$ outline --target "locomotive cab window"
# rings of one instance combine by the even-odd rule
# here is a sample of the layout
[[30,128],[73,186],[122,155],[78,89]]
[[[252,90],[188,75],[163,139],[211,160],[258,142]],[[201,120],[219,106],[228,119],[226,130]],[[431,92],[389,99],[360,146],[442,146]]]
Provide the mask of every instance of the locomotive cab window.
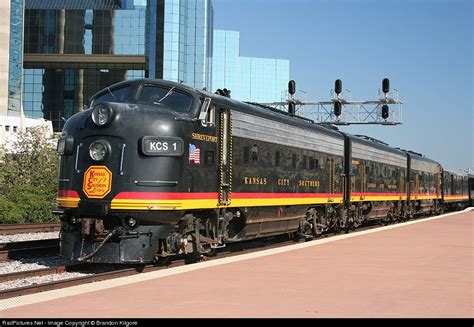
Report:
[[166,107],[178,112],[188,112],[191,106],[192,102],[192,97],[178,90],[174,87],[168,88],[152,85],[143,85],[141,88],[140,93],[138,97],[139,102],[161,107]]
[[214,126],[215,124],[215,118],[216,106],[211,104],[208,111],[207,118],[206,117],[205,123],[209,126]]

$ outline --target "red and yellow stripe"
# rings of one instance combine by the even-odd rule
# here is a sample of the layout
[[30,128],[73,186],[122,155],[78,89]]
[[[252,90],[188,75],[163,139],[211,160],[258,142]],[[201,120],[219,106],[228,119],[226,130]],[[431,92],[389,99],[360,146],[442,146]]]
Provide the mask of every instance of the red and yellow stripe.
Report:
[[342,203],[343,199],[342,194],[312,193],[232,193],[232,198],[229,206],[218,206],[218,192],[200,193],[175,193],[153,192],[121,192],[111,201],[111,209],[120,210],[179,210],[202,209],[209,209],[221,207],[240,207],[263,206],[302,205],[320,204],[329,203]]
[[441,194],[429,194],[423,193],[425,194],[411,194],[410,197],[411,200],[426,200],[437,199],[441,199]]
[[59,207],[70,208],[77,208],[80,200],[79,194],[75,191],[71,190],[58,190],[58,194],[57,201]]
[[[334,203],[343,203],[343,195],[340,193],[336,194],[322,193],[233,193],[229,206],[218,206],[218,192],[192,192],[188,193],[182,192],[121,192],[115,196],[111,202],[111,210],[180,210],[203,209],[210,209],[222,207],[240,207],[263,206],[304,205]],[[61,190],[58,194],[58,206],[68,208],[77,208],[80,201],[80,197],[76,191],[69,191]]]
[[467,195],[444,195],[444,200],[447,201],[465,201],[469,200],[469,196]]

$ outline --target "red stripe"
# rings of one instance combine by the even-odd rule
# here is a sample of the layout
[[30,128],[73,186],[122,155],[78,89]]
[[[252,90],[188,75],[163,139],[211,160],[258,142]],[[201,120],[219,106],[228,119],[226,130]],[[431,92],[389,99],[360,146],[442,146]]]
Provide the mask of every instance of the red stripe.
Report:
[[174,200],[197,199],[217,199],[219,193],[215,192],[209,192],[191,193],[169,192],[121,192],[113,199],[132,199],[155,200]]
[[[165,192],[120,192],[114,199],[132,199],[155,200],[196,200],[217,199],[219,193],[215,192],[203,192],[199,193]],[[232,198],[236,199],[269,198],[315,198],[338,197],[342,197],[342,194],[316,193],[232,193]]]
[[58,190],[58,197],[76,198],[79,198],[79,196],[77,192],[72,190]]
[[342,197],[342,194],[317,193],[232,193],[232,199],[238,199],[261,198],[317,198],[338,197]]

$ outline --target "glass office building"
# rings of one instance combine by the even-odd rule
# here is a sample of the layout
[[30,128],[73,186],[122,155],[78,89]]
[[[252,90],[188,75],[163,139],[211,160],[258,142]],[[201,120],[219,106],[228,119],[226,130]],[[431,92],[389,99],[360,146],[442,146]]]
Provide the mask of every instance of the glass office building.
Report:
[[8,98],[8,104],[0,110],[12,116],[19,116],[22,103],[24,116],[51,120],[55,131],[61,131],[67,118],[79,111],[83,110],[91,96],[102,88],[127,79],[145,77],[171,80],[197,88],[204,88],[213,91],[221,87],[231,89],[233,98],[247,101],[266,102],[279,101],[285,91],[289,77],[289,64],[288,60],[243,57],[239,57],[239,32],[213,31],[213,9],[211,0],[7,0],[10,11],[10,23],[8,31],[3,37],[8,44],[8,57],[2,67],[8,65],[8,93],[6,86],[1,96]]
[[[213,7],[210,0],[23,0],[11,0],[12,22],[15,14],[20,25],[16,31],[10,31],[10,35],[17,38],[20,49],[17,66],[12,67],[20,72],[23,67],[23,81],[21,86],[21,78],[15,79],[10,67],[10,77],[8,115],[18,115],[20,110],[20,96],[22,96],[23,108],[26,117],[42,117],[52,121],[55,130],[59,132],[67,118],[84,108],[91,96],[104,87],[126,79],[143,77],[160,78],[180,82],[198,88],[211,87]],[[13,9],[25,3],[23,18],[23,8]],[[16,44],[11,42],[11,48]],[[21,48],[23,44],[23,57]]]
[[211,82],[212,66],[213,18],[213,8],[210,0],[166,0],[164,14],[164,37],[163,78],[167,80],[177,81],[198,88],[210,88]]
[[288,81],[289,81],[289,60],[280,59],[245,57],[241,57],[239,53],[240,39],[239,32],[222,30],[214,30],[212,88],[213,90],[226,88],[231,90],[231,97],[238,100],[263,103],[278,102],[286,98]]
[[23,19],[23,0],[11,0],[10,6],[9,47],[9,57],[8,80],[8,93],[7,113],[10,114],[19,115],[20,110],[21,98],[22,65],[22,41]]

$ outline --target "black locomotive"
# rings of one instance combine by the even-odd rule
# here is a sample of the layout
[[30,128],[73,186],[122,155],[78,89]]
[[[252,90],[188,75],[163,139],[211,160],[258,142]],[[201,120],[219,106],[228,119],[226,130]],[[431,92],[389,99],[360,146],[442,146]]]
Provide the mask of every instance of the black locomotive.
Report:
[[61,160],[59,183],[58,206],[61,211],[61,254],[74,261],[112,263],[140,263],[152,261],[156,258],[183,253],[206,254],[229,243],[288,233],[314,237],[330,229],[343,230],[356,227],[368,220],[380,220],[387,223],[408,218],[421,213],[442,212],[447,202],[465,206],[468,200],[467,178],[458,179],[454,173],[444,174],[440,164],[415,153],[392,148],[382,142],[362,136],[354,136],[314,124],[310,120],[268,107],[238,102],[227,97],[161,80],[140,79],[118,83],[92,96],[90,109],[76,114],[67,121],[57,147]]

